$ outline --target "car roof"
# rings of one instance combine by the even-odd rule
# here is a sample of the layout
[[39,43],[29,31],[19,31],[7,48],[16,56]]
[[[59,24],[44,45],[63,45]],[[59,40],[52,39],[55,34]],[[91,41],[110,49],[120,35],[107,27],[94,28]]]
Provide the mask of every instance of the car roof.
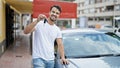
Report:
[[78,28],[80,29],[70,29],[62,30],[62,33],[68,33],[79,32],[88,33],[86,32],[93,33],[103,33],[94,29],[82,28]]

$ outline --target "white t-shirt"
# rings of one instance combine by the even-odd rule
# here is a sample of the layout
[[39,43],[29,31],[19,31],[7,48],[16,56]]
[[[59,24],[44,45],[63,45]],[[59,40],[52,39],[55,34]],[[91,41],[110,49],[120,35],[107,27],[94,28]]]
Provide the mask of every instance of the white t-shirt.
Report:
[[62,38],[62,36],[60,30],[54,23],[54,25],[50,25],[50,24],[46,22],[45,24],[43,21],[41,21],[35,26],[35,30],[33,36],[33,50],[31,51],[33,51],[32,55],[33,53],[33,58],[42,58],[46,60],[53,60],[54,58],[54,42],[56,38]]

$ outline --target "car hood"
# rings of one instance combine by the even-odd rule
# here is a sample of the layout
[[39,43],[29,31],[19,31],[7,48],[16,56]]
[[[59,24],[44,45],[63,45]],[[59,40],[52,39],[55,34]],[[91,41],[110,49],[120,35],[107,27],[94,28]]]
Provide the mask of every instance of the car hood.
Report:
[[67,66],[67,68],[120,68],[120,56],[115,56],[117,57],[104,57],[90,58],[71,58],[67,60],[69,60],[69,64],[65,66]]

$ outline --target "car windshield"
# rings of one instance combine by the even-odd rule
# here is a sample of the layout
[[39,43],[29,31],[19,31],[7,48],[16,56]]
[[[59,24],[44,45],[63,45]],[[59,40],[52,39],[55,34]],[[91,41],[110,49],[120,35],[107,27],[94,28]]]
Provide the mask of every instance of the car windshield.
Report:
[[63,36],[63,42],[65,50],[65,53],[66,57],[76,57],[85,56],[98,55],[113,54],[120,54],[120,41],[117,39],[103,33],[81,33],[77,32],[79,33],[64,33]]

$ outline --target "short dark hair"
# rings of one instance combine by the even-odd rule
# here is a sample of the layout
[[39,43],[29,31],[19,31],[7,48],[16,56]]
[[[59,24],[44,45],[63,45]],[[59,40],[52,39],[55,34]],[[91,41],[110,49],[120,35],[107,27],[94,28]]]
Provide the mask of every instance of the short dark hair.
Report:
[[62,12],[61,7],[57,5],[54,5],[50,8],[50,12],[54,6],[56,8],[60,11],[60,14]]

